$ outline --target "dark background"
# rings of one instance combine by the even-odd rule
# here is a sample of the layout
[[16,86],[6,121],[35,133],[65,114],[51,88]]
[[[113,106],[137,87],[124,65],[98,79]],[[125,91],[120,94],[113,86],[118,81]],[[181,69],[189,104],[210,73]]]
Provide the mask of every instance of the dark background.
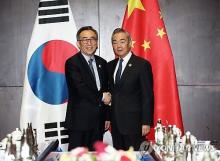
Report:
[[[180,98],[185,129],[190,131],[200,140],[216,140],[220,143],[220,119],[219,115],[220,111],[220,56],[219,52],[220,48],[220,0],[159,0],[160,5],[174,56]],[[1,0],[0,11],[0,106],[0,140],[4,138],[7,133],[11,133],[16,127],[19,127],[19,120],[22,95],[26,56],[27,50],[35,20],[39,1],[37,0]],[[99,31],[100,35],[100,40],[99,55],[110,60],[114,58],[111,45],[110,38],[113,29],[121,26],[127,0],[69,0],[75,21],[78,28],[85,25],[91,25]]]

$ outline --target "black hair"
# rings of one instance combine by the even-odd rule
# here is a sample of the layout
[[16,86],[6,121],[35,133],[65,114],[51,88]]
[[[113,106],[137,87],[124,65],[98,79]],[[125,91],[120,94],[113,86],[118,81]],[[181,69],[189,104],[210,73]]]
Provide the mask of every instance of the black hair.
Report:
[[97,40],[98,38],[98,34],[96,30],[91,26],[83,26],[85,27],[81,27],[77,32],[76,37],[77,40],[80,40],[80,33],[86,30],[88,30],[93,31],[96,35]]

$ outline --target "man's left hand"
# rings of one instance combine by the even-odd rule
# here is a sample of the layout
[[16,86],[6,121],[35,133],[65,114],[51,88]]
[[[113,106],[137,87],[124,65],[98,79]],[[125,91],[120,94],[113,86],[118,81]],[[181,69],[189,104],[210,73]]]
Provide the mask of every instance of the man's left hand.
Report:
[[142,136],[143,136],[147,135],[150,131],[150,126],[146,125],[142,125]]

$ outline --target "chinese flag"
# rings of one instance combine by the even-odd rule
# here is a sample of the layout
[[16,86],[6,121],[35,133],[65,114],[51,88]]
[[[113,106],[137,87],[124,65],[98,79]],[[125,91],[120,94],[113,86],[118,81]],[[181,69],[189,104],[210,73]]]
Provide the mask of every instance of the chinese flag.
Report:
[[[123,28],[129,32],[131,36],[132,40],[132,51],[137,55],[151,62],[153,72],[154,84],[154,96],[155,100],[154,107],[154,127],[159,117],[164,125],[175,125],[183,131],[183,125],[177,84],[175,72],[174,62],[172,53],[167,34],[160,9],[157,0],[128,0],[128,4],[125,13],[123,23]],[[154,140],[154,129],[152,128],[149,135],[147,136],[149,140]]]

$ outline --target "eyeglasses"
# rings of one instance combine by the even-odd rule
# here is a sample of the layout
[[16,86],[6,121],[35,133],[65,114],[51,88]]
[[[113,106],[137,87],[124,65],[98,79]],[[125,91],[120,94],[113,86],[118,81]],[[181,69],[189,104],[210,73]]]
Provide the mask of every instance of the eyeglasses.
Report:
[[86,39],[81,39],[77,41],[80,41],[84,44],[92,43],[96,43],[97,41],[97,39],[95,38],[90,38]]

